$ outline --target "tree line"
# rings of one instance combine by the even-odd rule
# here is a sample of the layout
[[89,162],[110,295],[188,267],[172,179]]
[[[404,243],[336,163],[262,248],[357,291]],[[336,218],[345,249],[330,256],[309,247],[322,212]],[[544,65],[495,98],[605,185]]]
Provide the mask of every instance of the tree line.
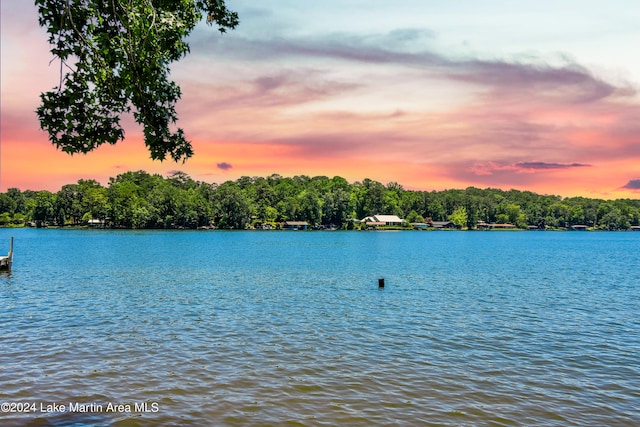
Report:
[[194,180],[184,172],[176,172],[167,177],[142,171],[131,171],[111,178],[106,187],[94,180],[80,180],[76,183],[64,185],[58,192],[9,189],[0,195],[0,226],[19,226],[25,224],[35,224],[39,226],[83,226],[93,219],[113,228],[189,228],[212,227],[227,229],[245,229],[270,224],[275,228],[283,221],[306,221],[313,227],[359,228],[358,220],[374,214],[390,214],[405,219],[407,224],[428,221],[450,221],[460,228],[475,229],[480,222],[512,224],[519,228],[567,228],[577,225],[610,230],[621,230],[640,225],[640,200],[632,199],[609,200],[537,194],[529,191],[469,188],[438,191],[408,191],[395,181],[385,185],[372,179],[351,183],[342,177],[304,176],[285,177],[275,174],[265,177],[244,177],[217,185]]

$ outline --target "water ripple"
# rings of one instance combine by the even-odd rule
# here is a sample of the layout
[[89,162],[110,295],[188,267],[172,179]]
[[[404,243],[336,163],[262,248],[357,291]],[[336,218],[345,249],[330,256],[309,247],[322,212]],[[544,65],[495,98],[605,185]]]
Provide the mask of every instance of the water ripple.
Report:
[[[603,241],[602,234],[522,233],[210,233],[41,231],[19,230],[20,253],[11,277],[0,277],[0,402],[122,404],[157,404],[158,411],[70,413],[0,414],[2,426],[114,426],[181,425],[402,426],[631,426],[640,425],[640,300],[637,237],[617,233]],[[377,276],[387,277],[387,288],[377,289]],[[66,271],[58,269],[62,252]]]

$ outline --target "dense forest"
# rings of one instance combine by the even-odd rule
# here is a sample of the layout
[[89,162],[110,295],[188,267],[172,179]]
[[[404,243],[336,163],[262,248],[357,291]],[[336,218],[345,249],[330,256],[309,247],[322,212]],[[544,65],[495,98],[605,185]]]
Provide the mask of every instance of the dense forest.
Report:
[[241,229],[261,227],[267,225],[277,228],[284,221],[305,221],[315,228],[330,227],[349,229],[362,227],[358,219],[377,214],[396,215],[406,220],[406,224],[449,220],[459,228],[475,229],[478,223],[508,223],[520,228],[569,228],[578,224],[596,229],[623,230],[640,225],[640,199],[603,200],[578,197],[565,198],[551,195],[541,195],[526,191],[470,188],[462,190],[428,191],[411,191],[394,182],[385,184],[368,179],[350,184],[342,177],[306,176],[284,177],[275,174],[267,177],[244,177],[218,185],[196,181],[183,172],[176,172],[166,178],[161,175],[139,171],[123,173],[111,179],[106,187],[94,180],[80,180],[74,184],[65,185],[57,192],[10,189],[5,193],[0,193],[0,226],[84,226],[91,220],[107,227],[120,228],[208,228]]

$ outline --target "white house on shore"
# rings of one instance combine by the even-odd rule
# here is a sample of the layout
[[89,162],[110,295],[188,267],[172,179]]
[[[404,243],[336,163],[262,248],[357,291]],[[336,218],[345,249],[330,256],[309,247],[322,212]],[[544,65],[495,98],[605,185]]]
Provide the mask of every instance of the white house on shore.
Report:
[[105,226],[105,221],[100,219],[89,219],[87,222],[87,226],[90,228],[104,228]]
[[385,215],[377,214],[372,216],[368,216],[360,221],[363,222],[368,226],[370,225],[375,226],[379,225],[382,226],[403,226],[404,220],[395,215]]

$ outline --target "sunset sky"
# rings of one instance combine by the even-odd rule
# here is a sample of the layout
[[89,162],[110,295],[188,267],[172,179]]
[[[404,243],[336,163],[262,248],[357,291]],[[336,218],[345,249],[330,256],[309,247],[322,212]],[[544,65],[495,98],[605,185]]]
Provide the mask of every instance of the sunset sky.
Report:
[[51,146],[35,115],[40,93],[52,89],[59,81],[59,62],[52,62],[45,30],[39,27],[36,9],[31,0],[3,0],[1,4],[1,107],[0,192],[10,188],[57,191],[62,185],[92,178],[106,185],[109,177],[134,169],[165,175],[179,169],[198,180],[218,183],[244,176],[340,175],[351,182],[369,178],[385,183],[396,181],[408,189],[425,190],[474,187],[530,190],[538,193],[603,198],[640,197],[640,2],[625,0],[539,0],[534,2],[495,0],[327,0],[320,2],[293,0],[227,0],[228,6],[240,14],[239,28],[221,36],[215,28],[200,24],[190,38],[191,54],[172,66],[172,77],[182,88],[178,122],[194,145],[195,155],[185,163],[150,161],[139,127],[128,118],[125,141],[85,155],[68,156]]

